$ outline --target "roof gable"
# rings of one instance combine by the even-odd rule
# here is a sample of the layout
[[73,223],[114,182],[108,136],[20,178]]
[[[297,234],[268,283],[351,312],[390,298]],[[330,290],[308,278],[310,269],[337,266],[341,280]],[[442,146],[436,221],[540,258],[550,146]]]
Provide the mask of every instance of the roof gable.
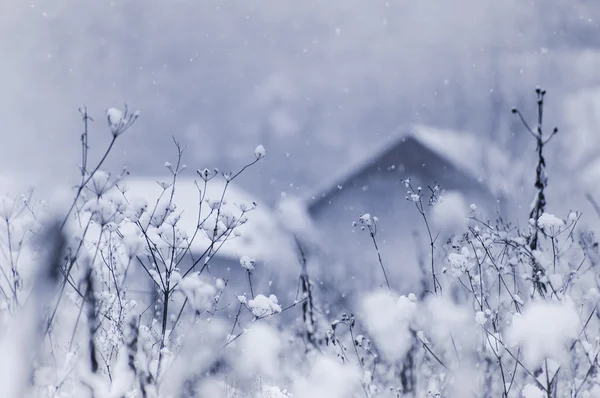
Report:
[[[396,178],[400,180],[411,176],[417,176],[430,183],[439,182],[444,188],[461,189],[477,189],[491,194],[492,189],[480,182],[482,177],[481,160],[487,155],[482,153],[480,143],[470,135],[421,126],[412,126],[393,133],[388,141],[361,156],[354,164],[317,189],[316,193],[305,199],[310,212],[315,211],[323,204],[327,203],[334,197],[351,188],[357,188],[358,184],[363,184],[374,178]],[[494,151],[495,158],[502,151]],[[491,145],[486,147],[486,151],[491,150]]]

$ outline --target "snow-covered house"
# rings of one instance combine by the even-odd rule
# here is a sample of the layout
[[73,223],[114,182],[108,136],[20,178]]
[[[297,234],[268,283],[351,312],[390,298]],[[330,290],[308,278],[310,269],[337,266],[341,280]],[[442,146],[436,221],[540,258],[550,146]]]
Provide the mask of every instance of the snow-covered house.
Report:
[[[276,294],[282,303],[293,302],[299,269],[296,244],[292,237],[282,229],[272,211],[258,203],[258,198],[241,189],[233,182],[226,183],[224,179],[218,176],[205,183],[199,178],[181,176],[177,178],[174,190],[171,184],[172,176],[161,179],[147,177],[137,178],[126,178],[109,192],[109,196],[124,197],[131,206],[126,210],[136,212],[135,208],[147,206],[138,221],[145,229],[149,224],[148,235],[161,253],[158,260],[171,257],[172,239],[180,255],[176,255],[177,268],[183,276],[195,262],[194,272],[202,270],[202,277],[213,285],[220,278],[228,283],[218,307],[237,309],[236,295],[246,294],[251,299],[251,291],[246,270],[239,261],[245,257],[252,260],[253,268],[252,275],[253,293],[266,295]],[[138,289],[147,292],[147,298],[152,298],[153,284],[145,270],[136,261],[130,272]],[[177,219],[177,223],[154,221],[161,219],[168,203],[173,204],[169,219]],[[220,239],[213,238],[217,212],[220,216],[217,235]],[[141,233],[136,224],[127,223],[133,226],[126,234]],[[146,250],[141,250],[141,257],[145,258]],[[223,223],[230,223],[231,228],[225,227]],[[223,204],[218,209],[217,204],[221,200]],[[206,259],[210,260],[203,269]],[[122,222],[120,229],[126,227]],[[164,271],[162,263],[159,268]]]
[[[472,203],[476,204],[478,214],[486,213],[493,218],[504,207],[503,192],[510,188],[502,184],[493,185],[495,181],[505,181],[501,174],[510,167],[501,150],[470,135],[420,126],[415,126],[395,132],[385,144],[370,149],[302,201],[314,224],[313,230],[319,244],[307,244],[320,253],[318,265],[312,269],[313,275],[321,280],[320,286],[328,286],[327,280],[336,280],[335,294],[348,294],[362,287],[371,288],[384,284],[376,250],[368,231],[362,231],[359,217],[366,213],[378,218],[376,238],[392,287],[404,290],[417,290],[419,283],[419,262],[429,261],[426,249],[429,237],[425,224],[414,203],[407,199],[407,189],[403,180],[410,178],[413,189],[422,188],[425,205],[433,236],[446,237],[453,227],[466,227],[465,217],[472,215]],[[436,183],[441,187],[442,202],[430,210],[427,204],[430,190]],[[349,281],[345,285],[339,281]]]
[[[253,281],[256,289],[267,289],[288,277],[292,277],[294,284],[298,271],[298,259],[294,239],[282,229],[272,211],[258,203],[258,198],[245,191],[232,182],[226,183],[223,178],[213,178],[204,187],[204,181],[198,178],[180,177],[176,181],[172,202],[177,206],[174,213],[181,216],[176,226],[185,233],[191,242],[190,251],[190,260],[198,258],[210,248],[216,213],[242,219],[224,241],[220,239],[214,246],[207,270],[209,275],[227,280],[231,289],[244,289],[235,293],[249,292],[246,271],[240,264],[240,259],[246,256],[254,261]],[[127,188],[126,195],[137,196],[142,195],[148,202],[150,208],[164,190],[155,178],[137,178],[124,181]],[[171,188],[168,187],[161,201],[170,199]],[[222,199],[223,203],[220,210],[216,210],[214,203]],[[205,262],[201,261],[195,268],[199,270]],[[202,223],[204,228],[197,228]],[[268,290],[260,292],[267,294]]]

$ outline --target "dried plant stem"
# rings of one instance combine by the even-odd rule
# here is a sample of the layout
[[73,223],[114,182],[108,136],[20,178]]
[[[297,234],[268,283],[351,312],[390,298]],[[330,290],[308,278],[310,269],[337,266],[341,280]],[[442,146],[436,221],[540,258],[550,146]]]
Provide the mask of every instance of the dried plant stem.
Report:
[[317,346],[316,332],[317,326],[314,311],[315,311],[312,287],[308,273],[307,258],[300,242],[297,237],[294,237],[299,253],[301,266],[300,281],[302,296],[306,299],[302,305],[302,312],[306,338],[309,348]]
[[371,238],[378,257],[378,261],[382,270],[383,275],[389,292],[391,292],[391,287],[383,262],[381,254],[376,238],[376,234],[375,229],[373,226],[369,225],[369,233]]
[[[558,129],[555,127],[550,135],[545,136],[543,132],[543,118],[545,90],[536,87],[537,105],[537,124],[535,130],[531,128],[519,110],[515,108],[511,111],[518,116],[527,131],[535,139],[536,145],[537,162],[534,186],[536,191],[529,217],[532,223],[532,231],[528,239],[529,248],[532,252],[539,249],[539,218],[545,212],[546,200],[545,189],[547,186],[548,180],[546,172],[546,161],[544,155],[544,147],[557,133]],[[546,293],[547,289],[546,284],[540,281],[544,273],[543,269],[534,259],[532,262],[532,276],[535,289],[542,296]]]

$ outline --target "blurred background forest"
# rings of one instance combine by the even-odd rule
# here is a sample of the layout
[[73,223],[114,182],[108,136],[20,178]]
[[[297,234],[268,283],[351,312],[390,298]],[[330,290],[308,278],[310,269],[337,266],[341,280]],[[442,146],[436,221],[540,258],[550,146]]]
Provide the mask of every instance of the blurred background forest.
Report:
[[263,144],[269,153],[267,161],[238,181],[244,188],[273,204],[283,192],[304,195],[348,165],[367,148],[385,141],[397,127],[414,123],[468,132],[503,148],[514,163],[495,184],[511,180],[531,191],[534,143],[510,113],[511,106],[517,106],[534,119],[535,101],[533,90],[538,83],[548,90],[547,111],[548,129],[557,124],[562,132],[548,149],[550,177],[565,183],[549,185],[567,196],[579,194],[569,202],[575,204],[592,177],[600,138],[600,8],[594,0],[508,0],[398,1],[322,0],[289,1],[177,0],[169,1],[123,0],[88,2],[68,0],[23,1],[2,0],[0,6],[0,173],[36,185],[75,181],[79,160],[81,123],[77,108],[85,103],[96,120],[90,138],[93,155],[100,155],[111,138],[104,121],[105,109],[125,103],[142,112],[138,124],[124,136],[109,162],[116,171],[125,163],[136,176],[164,173],[163,162],[175,157],[172,134],[189,147],[186,162],[191,169],[215,166],[227,171],[250,161],[256,144]]

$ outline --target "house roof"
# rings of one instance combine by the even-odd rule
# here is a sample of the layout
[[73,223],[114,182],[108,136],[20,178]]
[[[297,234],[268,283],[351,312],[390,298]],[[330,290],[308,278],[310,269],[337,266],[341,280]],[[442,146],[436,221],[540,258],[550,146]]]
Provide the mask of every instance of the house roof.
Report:
[[[244,205],[250,208],[256,203],[256,207],[246,213],[247,222],[235,227],[240,236],[232,236],[223,245],[219,244],[217,253],[213,256],[236,261],[243,256],[248,256],[260,262],[271,263],[284,269],[286,265],[297,264],[297,246],[292,236],[281,226],[275,212],[257,202],[257,197],[243,190],[234,183],[230,182],[223,198],[224,202],[221,208],[222,215],[227,213],[237,217],[241,215],[240,206]],[[213,226],[215,214],[210,215],[209,203],[203,202],[200,209],[200,194],[195,184],[196,178],[180,176],[176,182],[172,202],[176,207],[174,214],[181,216],[176,226],[189,237],[193,237],[197,227],[199,209],[201,221],[209,217],[205,225]],[[106,193],[107,197],[122,197],[121,190],[125,189],[125,196],[130,203],[138,203],[142,201],[147,204],[149,211],[153,211],[159,199],[159,204],[164,206],[169,203],[172,188],[163,189],[157,181],[171,182],[172,178],[131,177],[125,179]],[[218,176],[208,182],[204,196],[205,201],[220,201],[225,187],[225,180]],[[194,253],[202,253],[210,246],[211,241],[202,230],[197,232],[189,249]],[[72,236],[81,236],[82,230],[89,213],[81,213],[85,220],[70,219],[67,229]],[[87,236],[92,240],[99,236],[100,228],[94,222],[89,228]],[[64,189],[59,198],[67,198],[69,190]],[[204,190],[204,181],[198,178],[198,186]],[[122,229],[129,225],[121,225]],[[69,203],[71,198],[64,202]]]
[[[343,190],[344,184],[352,180],[403,145],[415,145],[420,146],[436,155],[449,165],[464,175],[469,182],[483,183],[484,189],[495,195],[500,195],[506,191],[506,187],[501,185],[493,185],[492,181],[503,181],[496,178],[510,167],[510,163],[501,149],[491,143],[480,140],[475,135],[420,125],[414,125],[395,130],[384,142],[362,152],[351,165],[324,183],[318,186],[314,192],[304,198],[307,207],[311,208],[338,191]],[[411,171],[407,171],[407,178]]]
[[[235,229],[241,234],[226,242],[219,250],[218,255],[233,259],[249,256],[259,261],[268,261],[296,260],[296,248],[293,240],[280,226],[275,213],[258,203],[255,208],[246,213],[248,221]],[[204,180],[189,177],[178,177],[173,198],[173,202],[176,206],[175,214],[182,214],[177,226],[192,237],[197,227],[200,195],[195,183],[197,179],[199,187],[204,188]],[[151,209],[163,190],[154,178],[128,178],[124,182],[128,190],[125,194],[129,197],[140,197],[145,199]],[[229,212],[237,217],[241,214],[240,205],[251,207],[257,202],[257,197],[243,190],[234,183],[230,182],[225,192],[222,212]],[[225,188],[225,179],[216,177],[208,182],[204,200],[220,200]],[[210,244],[209,238],[199,232],[192,243],[191,250],[197,252],[203,252]],[[208,204],[203,202],[200,216],[202,220],[209,215],[210,211]],[[161,202],[168,201],[172,188],[168,188]]]

